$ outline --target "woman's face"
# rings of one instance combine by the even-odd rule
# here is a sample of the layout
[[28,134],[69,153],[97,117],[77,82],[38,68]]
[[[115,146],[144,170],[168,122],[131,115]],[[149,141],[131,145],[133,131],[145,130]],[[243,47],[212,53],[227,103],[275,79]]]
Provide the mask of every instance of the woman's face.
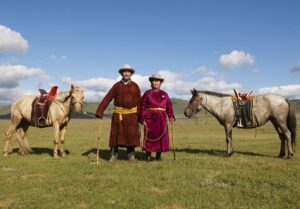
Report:
[[161,81],[159,80],[152,80],[151,85],[152,89],[157,89],[155,90],[160,89],[161,85]]

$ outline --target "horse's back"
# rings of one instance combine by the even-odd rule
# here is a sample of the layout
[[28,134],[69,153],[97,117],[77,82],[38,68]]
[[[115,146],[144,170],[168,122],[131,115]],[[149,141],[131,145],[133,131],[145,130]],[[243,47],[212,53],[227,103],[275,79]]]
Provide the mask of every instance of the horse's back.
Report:
[[23,96],[14,103],[11,108],[11,115],[16,117],[20,117],[25,119],[29,121],[30,121],[31,117],[32,105],[33,101],[35,98],[35,96]]
[[267,93],[269,94],[260,95],[256,97],[256,101],[254,107],[257,106],[255,107],[262,110],[263,109],[264,109],[272,115],[274,116],[276,114],[288,114],[289,109],[289,105],[286,98],[282,96],[272,93]]
[[288,105],[288,104],[285,97],[272,93],[268,93],[263,95],[258,95],[256,98],[256,100],[260,102],[267,103],[271,106],[275,106]]

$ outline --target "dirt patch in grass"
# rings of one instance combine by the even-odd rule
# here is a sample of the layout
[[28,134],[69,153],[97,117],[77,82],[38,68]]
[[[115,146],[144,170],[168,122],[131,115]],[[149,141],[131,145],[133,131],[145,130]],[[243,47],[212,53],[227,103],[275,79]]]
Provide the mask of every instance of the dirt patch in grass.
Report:
[[151,190],[153,192],[159,194],[164,194],[168,192],[169,192],[169,190],[161,188],[156,187],[152,187]]
[[153,209],[186,209],[186,208],[181,206],[179,203],[175,203],[175,204],[169,206],[163,205],[157,206]]
[[16,171],[19,169],[8,167],[2,167],[1,170],[4,171],[8,172],[12,171]]
[[90,208],[88,204],[86,202],[82,202],[78,204],[77,204],[76,208],[82,209],[86,209]]
[[0,200],[0,209],[10,208],[9,207],[16,201],[14,200]]
[[27,179],[41,177],[46,177],[46,175],[45,174],[37,173],[29,173],[25,174],[19,177],[22,179],[26,180]]

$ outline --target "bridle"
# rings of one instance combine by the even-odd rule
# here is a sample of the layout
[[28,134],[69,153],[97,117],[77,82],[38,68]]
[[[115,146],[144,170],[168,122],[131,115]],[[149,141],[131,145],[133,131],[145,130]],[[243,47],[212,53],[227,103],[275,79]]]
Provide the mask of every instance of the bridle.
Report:
[[[197,112],[198,111],[191,103],[190,101],[187,107],[191,109],[192,109],[193,112]],[[200,100],[199,104],[200,102],[200,105],[202,105]]]
[[[72,96],[72,94],[70,94],[71,99],[71,103],[70,106],[65,105],[63,102],[59,102],[56,100],[53,101],[56,102],[64,113],[66,113],[67,112],[71,112],[69,111],[74,108],[74,107],[78,102],[81,106],[82,109],[83,105],[83,102],[79,100]],[[63,106],[68,110],[65,112],[65,110],[61,107]]]
[[74,97],[71,96],[71,103],[70,108],[73,108],[78,102],[81,106],[82,107],[83,106],[83,102],[79,100],[74,98]]

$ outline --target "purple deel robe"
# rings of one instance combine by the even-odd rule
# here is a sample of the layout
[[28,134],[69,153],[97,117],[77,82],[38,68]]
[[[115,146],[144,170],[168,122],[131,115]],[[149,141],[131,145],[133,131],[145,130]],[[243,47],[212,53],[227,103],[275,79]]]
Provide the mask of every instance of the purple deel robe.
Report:
[[[144,94],[141,100],[140,109],[140,122],[146,122],[147,127],[144,127],[144,139],[143,150],[147,152],[164,152],[169,151],[169,138],[167,122],[167,117],[175,119],[172,107],[172,104],[167,93],[161,90],[156,91],[152,90],[147,90]],[[166,109],[166,111],[158,110],[150,110],[147,108],[161,108]]]

